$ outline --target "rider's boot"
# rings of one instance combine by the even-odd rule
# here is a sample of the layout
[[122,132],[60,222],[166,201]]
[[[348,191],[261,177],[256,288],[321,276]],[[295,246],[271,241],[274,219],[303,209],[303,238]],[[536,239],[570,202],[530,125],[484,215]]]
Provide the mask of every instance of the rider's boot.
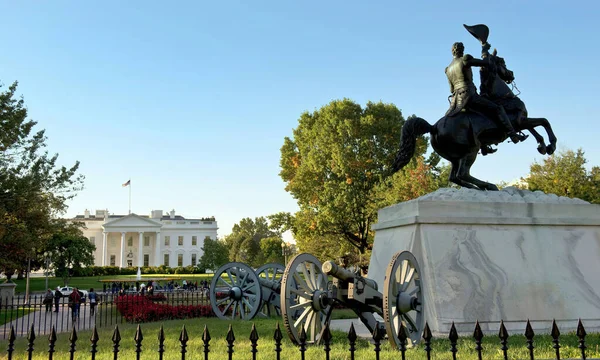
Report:
[[507,130],[508,136],[511,140],[515,144],[526,139],[528,137],[521,135],[517,134],[512,125],[503,107],[500,106],[498,109],[498,117],[505,128]]
[[480,149],[483,156],[485,156],[489,154],[495,153],[497,150],[498,149],[494,149],[489,145],[482,145]]

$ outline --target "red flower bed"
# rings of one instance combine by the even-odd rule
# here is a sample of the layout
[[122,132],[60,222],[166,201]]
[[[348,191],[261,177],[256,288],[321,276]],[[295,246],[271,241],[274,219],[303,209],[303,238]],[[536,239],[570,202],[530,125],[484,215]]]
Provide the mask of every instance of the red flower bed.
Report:
[[213,317],[215,316],[210,305],[180,305],[176,306],[165,304],[156,304],[146,297],[139,295],[123,295],[115,298],[115,303],[119,311],[126,320],[134,323],[176,319],[184,319],[202,317]]
[[147,299],[155,302],[158,301],[166,301],[167,299],[165,295],[160,293],[159,294],[147,295],[146,296]]

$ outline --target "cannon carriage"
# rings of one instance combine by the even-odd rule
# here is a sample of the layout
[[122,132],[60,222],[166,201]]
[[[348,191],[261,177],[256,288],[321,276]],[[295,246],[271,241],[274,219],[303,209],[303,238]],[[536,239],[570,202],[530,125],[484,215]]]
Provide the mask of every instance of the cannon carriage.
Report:
[[382,293],[375,281],[343,268],[331,261],[322,263],[311,254],[299,254],[292,258],[287,265],[281,281],[281,310],[284,324],[291,341],[300,345],[300,335],[303,327],[308,343],[319,343],[326,323],[330,321],[332,312],[336,304],[353,310],[372,334],[378,326],[381,333],[385,332],[392,345],[399,348],[401,344],[399,332],[405,331],[408,347],[418,344],[424,325],[424,301],[420,268],[414,255],[407,251],[402,251],[393,256],[387,268]]
[[256,316],[267,317],[281,314],[280,303],[281,278],[285,269],[283,265],[276,263],[265,264],[254,271],[250,266],[240,262],[233,262],[221,266],[215,273],[212,280],[209,294],[212,309],[218,318],[225,319],[235,319],[250,320]]

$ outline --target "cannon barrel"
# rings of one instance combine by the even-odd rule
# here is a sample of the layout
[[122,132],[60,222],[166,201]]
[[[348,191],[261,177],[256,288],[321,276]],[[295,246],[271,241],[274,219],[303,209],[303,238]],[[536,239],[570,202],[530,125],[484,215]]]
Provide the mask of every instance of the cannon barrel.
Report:
[[322,269],[323,273],[333,276],[341,280],[348,282],[352,282],[356,279],[364,282],[368,286],[377,291],[377,283],[371,279],[365,278],[346,269],[338,265],[332,261],[327,261],[322,264]]

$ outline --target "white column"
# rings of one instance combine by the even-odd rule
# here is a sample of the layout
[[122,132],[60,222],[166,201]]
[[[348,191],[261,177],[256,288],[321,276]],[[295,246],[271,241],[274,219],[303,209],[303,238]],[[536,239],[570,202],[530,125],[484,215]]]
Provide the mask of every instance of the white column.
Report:
[[102,249],[102,266],[106,266],[107,250],[107,232],[103,232]]
[[155,256],[155,266],[160,266],[161,264],[160,254],[161,252],[161,243],[160,232],[156,232],[156,237]]
[[125,266],[125,246],[124,248],[125,240],[125,232],[121,232],[121,245],[120,264],[120,268],[126,267]]
[[143,265],[143,234],[145,233],[140,231],[139,234],[139,238],[138,257],[138,267],[142,267]]

